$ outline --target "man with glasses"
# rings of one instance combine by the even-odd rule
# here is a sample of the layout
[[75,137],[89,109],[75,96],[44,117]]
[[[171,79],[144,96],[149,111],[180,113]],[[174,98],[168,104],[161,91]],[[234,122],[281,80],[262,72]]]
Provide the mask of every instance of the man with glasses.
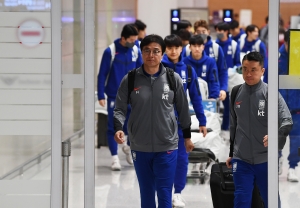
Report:
[[[242,64],[242,72],[245,83],[234,87],[231,93],[231,107],[230,111],[231,115],[230,124],[230,148],[229,157],[226,162],[227,167],[232,168],[235,188],[234,197],[234,208],[238,208],[251,207],[252,197],[252,193],[255,183],[259,190],[264,203],[264,207],[268,207],[268,118],[268,86],[261,79],[265,71],[263,67],[264,63],[264,57],[258,52],[250,52],[243,57]],[[282,96],[279,93],[278,106],[278,124],[279,128],[278,132],[278,146],[281,150],[285,143],[288,134],[293,124],[290,112]],[[269,138],[276,140],[277,138]]]
[[[191,134],[190,130],[191,120],[189,113],[189,108],[187,99],[180,76],[169,69],[166,69],[161,63],[162,58],[166,47],[162,38],[157,35],[148,35],[141,42],[142,57],[144,64],[124,77],[118,90],[115,110],[114,108],[115,138],[116,142],[120,144],[124,142],[124,136],[123,127],[127,110],[127,103],[131,104],[131,112],[128,123],[128,130],[132,155],[140,189],[141,207],[156,207],[155,196],[157,192],[158,208],[172,208],[172,190],[177,162],[178,142],[178,128],[175,113],[175,107],[183,134],[186,152],[191,152],[194,146],[191,140]],[[128,87],[133,83],[132,90]],[[170,76],[173,76],[172,80]]]
[[[135,27],[130,24],[128,24],[123,27],[121,34],[121,38],[116,39],[113,44],[106,48],[103,54],[99,71],[98,78],[98,97],[99,103],[103,108],[106,102],[104,92],[107,96],[108,125],[107,135],[109,148],[112,156],[112,164],[111,168],[113,171],[117,171],[121,170],[121,167],[118,155],[118,144],[115,142],[114,137],[113,110],[114,109],[117,90],[123,77],[131,70],[141,66],[142,62],[141,54],[139,49],[134,45],[138,35],[138,32]],[[129,146],[124,146],[123,150],[127,155],[126,159],[129,164],[132,163],[131,155]],[[126,127],[125,129],[126,135],[127,133]],[[129,109],[128,114],[131,113]],[[128,125],[125,123],[125,127]]]

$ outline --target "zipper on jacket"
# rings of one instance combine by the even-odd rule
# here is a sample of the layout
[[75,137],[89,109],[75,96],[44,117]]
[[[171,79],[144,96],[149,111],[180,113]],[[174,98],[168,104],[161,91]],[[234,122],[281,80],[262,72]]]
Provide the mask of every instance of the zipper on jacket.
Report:
[[153,121],[152,117],[153,113],[153,87],[154,81],[152,84],[152,76],[150,76],[151,92],[151,110],[150,119],[151,123],[150,121],[151,125],[151,131],[152,147],[152,152],[154,152],[154,141],[153,137],[154,139],[153,134]]
[[251,117],[251,111],[252,113],[251,109],[252,111],[251,106],[251,100],[252,88],[250,85],[250,89],[249,104],[249,109],[250,107],[249,112],[249,136],[251,148],[251,152],[252,164],[254,164],[253,151],[252,136],[251,131],[252,133]]

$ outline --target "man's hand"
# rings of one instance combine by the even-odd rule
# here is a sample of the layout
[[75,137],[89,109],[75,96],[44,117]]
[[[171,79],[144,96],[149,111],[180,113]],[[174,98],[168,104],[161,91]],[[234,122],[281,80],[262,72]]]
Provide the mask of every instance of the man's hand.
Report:
[[204,138],[205,137],[207,133],[207,129],[206,126],[200,126],[199,129],[199,133],[203,133]]
[[185,138],[184,141],[184,143],[186,150],[187,153],[191,152],[194,148],[194,144],[192,142],[190,138]]
[[123,144],[125,141],[124,136],[124,132],[120,130],[116,132],[114,137],[115,141],[119,144]]
[[219,95],[219,99],[222,101],[226,99],[226,92],[223,90],[221,90]]
[[228,168],[232,168],[232,162],[231,164],[232,157],[229,157],[226,161],[226,165]]
[[265,135],[263,140],[264,146],[265,147],[269,146],[268,145],[268,135]]
[[105,99],[103,99],[99,100],[99,102],[100,106],[104,107],[105,105]]

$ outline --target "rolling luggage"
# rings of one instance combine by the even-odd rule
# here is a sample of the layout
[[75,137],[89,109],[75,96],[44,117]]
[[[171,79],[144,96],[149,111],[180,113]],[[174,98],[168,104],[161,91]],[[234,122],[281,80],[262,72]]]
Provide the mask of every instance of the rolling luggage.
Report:
[[[214,208],[233,208],[234,206],[234,185],[233,178],[232,169],[228,168],[227,167],[225,163],[220,163],[212,165],[212,166],[210,178],[210,186],[212,199]],[[257,186],[255,186],[253,190],[252,199],[252,208],[264,208],[263,200],[260,196],[259,191]]]

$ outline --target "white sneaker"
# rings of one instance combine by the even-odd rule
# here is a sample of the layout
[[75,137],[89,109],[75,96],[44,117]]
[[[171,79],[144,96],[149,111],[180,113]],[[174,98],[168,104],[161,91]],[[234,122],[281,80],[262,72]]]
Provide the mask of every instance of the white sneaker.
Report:
[[120,171],[121,169],[120,161],[117,159],[115,160],[113,160],[111,168],[113,171]]
[[295,169],[291,168],[289,168],[287,178],[288,181],[293,182],[298,182],[298,178],[296,174]]
[[194,163],[191,171],[192,174],[200,174],[200,167],[201,163]]
[[185,202],[181,195],[182,194],[174,194],[172,202],[173,207],[176,208],[184,208],[185,206]]
[[281,157],[279,158],[279,162],[278,167],[279,165],[278,175],[281,175],[282,173],[283,159],[283,157]]
[[132,158],[130,146],[126,145],[127,146],[123,146],[122,149],[124,153],[126,156],[126,160],[131,166],[133,163],[133,159]]

